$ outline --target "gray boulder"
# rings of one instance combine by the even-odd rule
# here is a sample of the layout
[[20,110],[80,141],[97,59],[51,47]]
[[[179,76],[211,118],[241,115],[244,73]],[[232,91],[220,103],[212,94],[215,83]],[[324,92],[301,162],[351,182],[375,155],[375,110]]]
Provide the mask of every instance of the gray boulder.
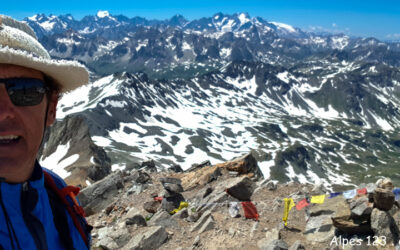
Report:
[[226,190],[228,194],[241,201],[250,201],[252,195],[256,187],[256,184],[246,176],[247,177],[239,177],[232,180],[229,186]]
[[161,210],[160,210],[151,217],[150,221],[148,221],[148,225],[153,226],[157,225],[158,226],[171,227],[175,227],[175,229],[178,225],[177,221],[173,218],[171,216],[168,212]]
[[399,230],[398,226],[393,218],[388,211],[382,211],[376,208],[374,208],[371,214],[371,227],[374,232],[376,236],[382,237],[382,236],[386,237],[386,242],[389,243],[397,243],[399,240]]
[[87,215],[88,216],[97,213],[106,208],[117,199],[118,190],[124,187],[123,182],[122,174],[120,171],[116,171],[116,172],[82,190],[79,194],[78,197]]
[[157,249],[168,240],[168,233],[166,232],[164,227],[160,226],[153,226],[155,227],[150,227],[143,231],[133,236],[133,238],[121,249],[126,250],[150,250]]
[[143,226],[147,226],[147,224],[145,218],[141,215],[138,214],[134,216],[127,219],[125,223],[127,224],[125,225],[134,225]]
[[268,245],[264,245],[259,248],[262,250],[288,250],[289,247],[288,247],[287,243],[281,240],[276,240],[276,239],[269,242]]

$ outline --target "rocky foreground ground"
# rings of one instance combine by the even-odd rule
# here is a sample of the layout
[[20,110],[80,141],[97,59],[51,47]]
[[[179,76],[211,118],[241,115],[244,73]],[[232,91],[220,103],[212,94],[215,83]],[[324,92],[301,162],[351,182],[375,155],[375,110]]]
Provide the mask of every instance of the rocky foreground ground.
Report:
[[[92,249],[254,249],[395,249],[399,240],[400,210],[392,192],[393,184],[387,179],[381,180],[376,184],[362,184],[359,188],[367,187],[369,194],[359,194],[351,199],[346,199],[341,195],[331,199],[326,198],[323,204],[313,204],[299,211],[295,207],[290,211],[287,227],[283,223],[284,198],[292,198],[296,203],[305,198],[327,193],[323,186],[316,185],[293,183],[280,184],[275,181],[263,179],[254,157],[250,153],[232,161],[210,166],[206,162],[184,172],[178,167],[159,173],[152,162],[145,162],[139,167],[116,172],[84,189],[79,196],[87,214],[89,223],[94,226],[92,233]],[[256,206],[259,216],[258,220],[245,218],[243,209],[239,203],[239,214],[235,216],[235,209],[230,207],[232,202],[239,202],[250,200]],[[187,202],[188,206],[171,215],[171,211],[183,205],[182,201]]]

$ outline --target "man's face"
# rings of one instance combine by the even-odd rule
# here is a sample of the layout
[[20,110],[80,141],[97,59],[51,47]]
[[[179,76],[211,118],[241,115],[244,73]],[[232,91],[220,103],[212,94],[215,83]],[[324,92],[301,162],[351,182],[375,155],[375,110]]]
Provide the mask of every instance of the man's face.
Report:
[[[24,182],[30,177],[33,170],[35,160],[43,135],[45,123],[45,117],[47,102],[49,105],[46,126],[50,126],[55,120],[56,107],[58,98],[56,94],[52,94],[49,101],[46,94],[40,104],[32,106],[15,106],[11,101],[8,95],[4,84],[0,82],[0,177],[4,177],[10,183]],[[43,74],[36,70],[14,65],[0,64],[0,79],[9,78],[19,78],[17,77],[44,79]],[[17,140],[4,140],[5,136],[12,136],[18,136]]]

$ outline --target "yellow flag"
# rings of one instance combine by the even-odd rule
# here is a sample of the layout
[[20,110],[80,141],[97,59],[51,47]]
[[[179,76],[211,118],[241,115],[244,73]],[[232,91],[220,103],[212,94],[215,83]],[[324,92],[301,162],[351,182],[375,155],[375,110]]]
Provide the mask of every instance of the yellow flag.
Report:
[[174,214],[178,212],[182,209],[186,207],[188,207],[188,203],[187,202],[183,202],[183,200],[180,204],[179,208],[175,209],[170,212],[170,214]]
[[292,198],[284,198],[284,212],[282,220],[284,221],[285,225],[286,227],[287,225],[287,221],[290,210],[295,206],[295,204]]
[[311,198],[311,202],[310,200],[311,203],[322,204],[324,203],[325,197],[327,195],[320,195],[316,196],[312,196]]

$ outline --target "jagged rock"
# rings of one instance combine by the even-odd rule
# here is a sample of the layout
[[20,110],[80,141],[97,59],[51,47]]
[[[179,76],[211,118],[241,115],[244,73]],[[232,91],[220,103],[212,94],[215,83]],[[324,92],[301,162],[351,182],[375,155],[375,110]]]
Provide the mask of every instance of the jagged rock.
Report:
[[180,203],[183,201],[185,201],[184,197],[181,194],[177,193],[172,196],[168,197],[165,197],[165,194],[161,203],[161,208],[168,212],[170,212],[175,209],[179,207]]
[[391,190],[379,188],[376,188],[373,194],[374,203],[374,207],[375,207],[381,210],[386,211],[390,210],[393,206],[395,201],[395,197]]
[[217,203],[219,203],[227,201],[231,198],[232,199],[226,192],[222,192],[217,194],[208,196],[204,199],[200,201],[200,204],[198,208],[197,207],[197,211],[201,212],[207,210],[209,210],[214,211],[212,210],[216,207]]
[[255,183],[252,181],[247,177],[239,177],[232,180],[231,179],[231,183],[229,187],[227,187],[227,193],[241,201],[250,201],[251,196],[253,193],[255,189]]
[[289,247],[288,247],[287,243],[281,240],[277,240],[275,239],[276,240],[269,241],[268,245],[262,245],[260,248],[260,250],[288,250]]
[[371,214],[373,207],[373,203],[369,203],[367,197],[364,196],[357,199],[350,203],[351,215],[354,219],[355,218],[363,216],[369,217],[370,213]]
[[200,169],[207,166],[211,166],[211,162],[208,160],[206,160],[204,161],[199,164],[192,164],[192,166],[188,169],[184,172],[189,172],[195,170]]
[[109,248],[116,249],[118,246],[114,241],[109,235],[112,230],[111,228],[107,227],[106,227],[98,230],[98,237],[97,235],[98,240],[96,245],[99,246],[103,246]]
[[163,185],[164,189],[171,193],[180,193],[184,191],[182,186],[180,185],[182,184],[166,183],[161,184]]
[[98,240],[96,245],[99,246],[104,246],[110,249],[119,249],[119,248],[127,243],[131,237],[127,229],[125,228],[120,229],[116,230],[115,228],[110,227],[106,227],[98,230]]
[[376,183],[377,188],[379,188],[391,191],[393,190],[394,186],[391,179],[389,178],[382,178],[384,179],[379,179]]
[[144,210],[150,213],[156,213],[161,206],[161,203],[158,201],[151,201],[149,202],[145,202],[143,205]]
[[183,170],[180,165],[176,164],[172,165],[169,169],[171,171],[176,172],[174,173],[179,173],[183,172]]
[[216,164],[217,167],[226,169],[229,171],[234,171],[239,173],[240,175],[245,174],[252,173],[258,178],[262,178],[263,176],[262,172],[259,167],[255,158],[252,154],[251,152],[249,153],[244,155],[227,162]]
[[[65,159],[73,155],[79,156],[77,160],[74,161],[69,165],[64,168],[70,175],[64,179],[70,185],[75,185],[83,188],[87,186],[87,181],[94,182],[99,181],[111,173],[111,161],[102,147],[97,146],[92,140],[91,137],[88,124],[83,116],[76,115],[65,117],[63,120],[55,122],[45,133],[43,146],[40,150],[38,155],[41,160],[44,160],[56,151],[59,145],[69,145],[68,151],[64,158]],[[43,166],[46,167],[54,167],[52,166]]]
[[371,214],[371,227],[374,232],[376,236],[382,237],[382,236],[386,237],[386,242],[389,243],[397,243],[399,240],[400,233],[399,232],[399,228],[394,219],[390,214],[388,211],[382,211],[376,208],[374,208]]
[[200,217],[196,223],[197,224],[194,224],[190,230],[190,232],[193,232],[199,230],[204,224],[207,220],[208,218],[212,216],[210,211],[207,211],[203,213],[201,217]]
[[167,241],[168,237],[168,233],[166,232],[164,227],[160,226],[153,226],[155,227],[151,227],[147,228],[143,233],[142,231],[137,234],[135,234],[131,240],[121,249],[123,250],[139,250],[156,249],[158,248]]
[[95,213],[97,213],[109,206],[112,203],[116,201],[118,192],[119,189],[123,188],[123,179],[120,171],[113,172],[114,173],[84,189],[79,193],[78,197],[87,215],[89,216]]
[[298,240],[288,249],[291,250],[305,250],[305,247],[301,244],[300,240]]
[[140,165],[141,169],[144,169],[149,171],[152,172],[157,172],[157,168],[156,168],[154,160],[150,159],[149,160],[142,162],[141,167]]
[[342,232],[352,235],[359,234],[367,234],[371,233],[371,228],[368,219],[360,220],[361,219],[356,220],[351,218],[339,217],[335,217],[337,218],[333,218],[332,217],[333,225]]
[[155,225],[167,227],[176,227],[178,226],[177,221],[173,218],[171,216],[168,212],[161,210],[159,211],[153,215],[148,223],[148,225],[153,226]]
[[199,231],[200,234],[204,232],[209,230],[214,229],[215,225],[215,222],[212,216],[209,216],[207,220],[206,220],[202,226]]
[[151,179],[150,175],[147,173],[141,170],[133,170],[131,173],[131,181],[135,183],[142,184],[148,183]]
[[127,219],[126,221],[126,225],[134,225],[143,226],[147,226],[147,224],[145,218],[141,215],[138,214],[132,217]]

